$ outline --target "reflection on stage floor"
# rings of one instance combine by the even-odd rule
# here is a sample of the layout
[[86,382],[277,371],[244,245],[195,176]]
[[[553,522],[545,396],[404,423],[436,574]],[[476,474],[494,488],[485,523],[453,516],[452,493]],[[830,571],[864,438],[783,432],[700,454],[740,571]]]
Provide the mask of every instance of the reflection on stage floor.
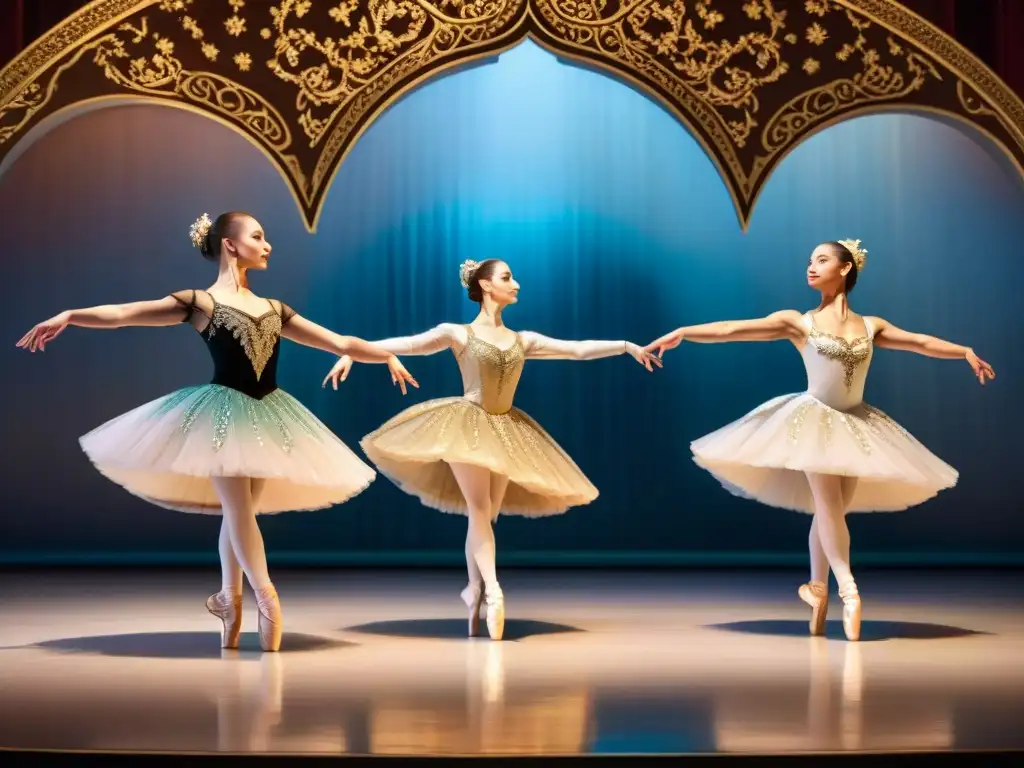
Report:
[[[550,755],[637,753],[772,753],[855,751],[1018,749],[1024,747],[1023,605],[1020,574],[876,572],[861,578],[866,620],[860,643],[843,641],[837,600],[826,638],[807,637],[807,614],[794,594],[801,574],[769,571],[759,573],[509,572],[503,577],[509,618],[505,642],[467,638],[455,572],[285,572],[278,576],[287,630],[281,654],[261,654],[251,633],[238,651],[219,650],[217,623],[202,606],[216,575],[202,572],[96,573],[51,572],[4,575],[0,594],[6,617],[0,628],[0,747],[26,749],[409,755],[479,754]],[[255,605],[246,598],[246,630],[254,631]]]

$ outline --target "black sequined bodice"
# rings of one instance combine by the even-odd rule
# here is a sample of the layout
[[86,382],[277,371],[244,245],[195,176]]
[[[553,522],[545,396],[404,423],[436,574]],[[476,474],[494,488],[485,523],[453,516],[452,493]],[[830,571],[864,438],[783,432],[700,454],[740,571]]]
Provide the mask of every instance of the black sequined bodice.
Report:
[[214,364],[214,375],[211,383],[232,388],[258,400],[277,389],[276,376],[280,345],[281,319],[275,310],[270,310],[259,318],[255,318],[240,310],[217,303],[211,320],[202,334]]
[[272,302],[265,313],[257,317],[237,308],[218,302],[205,291],[197,301],[193,291],[189,302],[174,296],[189,308],[188,321],[192,321],[194,312],[199,312],[208,319],[204,326],[197,328],[209,350],[214,366],[213,384],[231,388],[256,399],[261,399],[277,389],[276,377],[282,327],[295,314],[284,304]]

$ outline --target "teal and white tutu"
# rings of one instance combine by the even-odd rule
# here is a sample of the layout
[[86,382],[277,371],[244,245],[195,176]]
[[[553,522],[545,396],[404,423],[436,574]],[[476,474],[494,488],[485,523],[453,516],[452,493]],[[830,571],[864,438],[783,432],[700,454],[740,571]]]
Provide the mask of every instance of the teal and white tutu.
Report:
[[363,491],[374,479],[377,473],[342,442],[319,419],[294,398],[279,388],[259,400],[222,385],[209,384],[184,388],[114,418],[79,438],[83,451],[102,474],[131,493],[155,505],[180,512],[221,514],[221,506],[210,477],[227,476],[259,478],[265,481],[255,512],[261,514],[323,509],[341,503]]

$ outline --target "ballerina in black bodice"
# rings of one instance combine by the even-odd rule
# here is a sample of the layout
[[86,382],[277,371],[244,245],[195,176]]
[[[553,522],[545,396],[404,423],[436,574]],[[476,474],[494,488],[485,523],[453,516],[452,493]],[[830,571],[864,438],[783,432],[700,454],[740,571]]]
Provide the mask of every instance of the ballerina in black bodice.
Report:
[[241,626],[243,570],[256,595],[259,612],[259,637],[264,650],[279,650],[282,634],[281,604],[269,576],[263,541],[255,515],[325,508],[345,501],[367,488],[376,472],[362,461],[307,409],[277,386],[276,377],[281,337],[368,363],[385,363],[404,394],[406,382],[419,386],[393,354],[364,340],[334,333],[306,319],[278,300],[257,297],[248,288],[248,270],[266,270],[271,247],[257,221],[245,213],[224,213],[213,223],[204,215],[192,227],[192,242],[208,260],[219,262],[219,277],[208,290],[182,290],[159,300],[67,310],[33,327],[17,346],[40,352],[69,325],[105,329],[132,326],[166,326],[188,321],[202,336],[214,362],[214,377],[210,384],[185,388],[145,404],[102,425],[79,439],[83,449],[100,472],[132,493],[160,507],[191,513],[223,514],[220,538],[222,590],[208,599],[206,608],[223,622],[222,646],[237,647]]

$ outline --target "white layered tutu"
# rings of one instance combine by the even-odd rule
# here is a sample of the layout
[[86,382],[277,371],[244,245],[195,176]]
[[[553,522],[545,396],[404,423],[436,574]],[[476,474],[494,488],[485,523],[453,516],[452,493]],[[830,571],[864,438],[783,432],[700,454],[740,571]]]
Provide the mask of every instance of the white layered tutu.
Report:
[[209,478],[219,476],[262,478],[266,481],[255,511],[259,514],[322,509],[345,501],[365,489],[374,480],[376,472],[347,447],[330,430],[294,398],[279,389],[258,400],[227,387],[212,384],[185,388],[143,405],[104,424],[79,439],[85,453],[101,473],[131,493],[161,507],[184,512],[221,514],[220,503]]
[[741,418],[691,443],[695,463],[709,471],[731,493],[769,505],[814,514],[814,505],[805,472],[839,475],[851,479],[844,483],[850,512],[899,511],[924,502],[957,483],[958,472],[934,455],[913,436],[883,412],[862,402],[845,411],[835,410],[807,393],[784,395],[771,400]]

